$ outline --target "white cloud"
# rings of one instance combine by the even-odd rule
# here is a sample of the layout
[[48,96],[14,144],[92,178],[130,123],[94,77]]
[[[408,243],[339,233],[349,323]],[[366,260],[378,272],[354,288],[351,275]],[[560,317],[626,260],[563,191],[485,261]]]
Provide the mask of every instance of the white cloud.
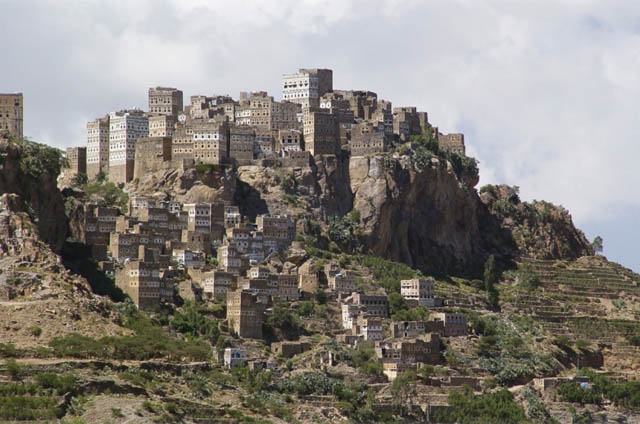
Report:
[[120,107],[144,106],[147,87],[156,84],[177,85],[188,95],[213,92],[236,95],[239,90],[267,89],[278,96],[280,74],[304,66],[333,67],[335,87],[371,89],[398,105],[416,105],[429,112],[432,121],[444,131],[464,130],[470,151],[481,160],[483,182],[504,182],[521,186],[524,197],[549,199],[569,207],[577,222],[596,232],[628,210],[640,210],[639,181],[636,159],[640,154],[640,121],[637,117],[637,98],[640,87],[640,2],[619,0],[602,1],[590,0],[451,0],[409,1],[387,0],[247,0],[239,1],[205,0],[31,1],[7,0],[0,16],[0,37],[15,44],[4,53],[0,76],[0,91],[25,91],[27,134],[60,146],[84,142],[84,121]]

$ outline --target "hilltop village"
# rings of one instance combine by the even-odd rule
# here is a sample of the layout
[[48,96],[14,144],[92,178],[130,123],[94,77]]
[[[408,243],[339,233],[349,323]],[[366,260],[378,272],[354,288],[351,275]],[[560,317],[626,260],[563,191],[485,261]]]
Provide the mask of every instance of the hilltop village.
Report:
[[334,90],[331,69],[302,69],[282,77],[282,101],[264,92],[240,93],[238,100],[226,95],[194,95],[186,105],[179,88],[149,87],[147,109],[118,110],[86,123],[86,146],[58,150],[23,138],[23,94],[0,94],[0,359],[0,389],[0,419],[59,419],[65,422],[117,422],[308,423],[325,422],[542,423],[640,420],[640,385],[632,375],[640,368],[640,276],[598,255],[565,209],[543,201],[521,202],[516,187],[486,186],[477,190],[478,163],[466,154],[463,133],[443,133],[415,106],[396,107],[370,90]]
[[[440,337],[467,336],[467,323],[464,314],[442,311],[434,315],[434,322],[389,322],[388,297],[384,291],[373,293],[363,292],[355,274],[332,261],[320,269],[296,266],[290,262],[274,267],[269,260],[282,252],[304,252],[304,243],[296,240],[297,221],[290,215],[258,215],[253,223],[242,215],[238,206],[225,201],[190,203],[132,195],[125,211],[92,203],[86,206],[81,228],[82,242],[91,247],[93,256],[140,309],[153,310],[173,301],[175,290],[185,272],[196,296],[226,303],[226,316],[231,332],[241,338],[263,339],[262,326],[274,303],[287,303],[312,298],[322,289],[340,304],[342,327],[335,338],[354,347],[360,340],[375,342],[377,354],[387,376],[392,380],[401,372],[424,364],[437,362],[441,350]],[[121,110],[87,123],[87,146],[67,148],[68,176],[86,175],[88,179],[106,179],[116,184],[123,185],[150,173],[173,168],[256,165],[267,167],[289,167],[308,163],[312,155],[336,155],[342,148],[355,157],[387,152],[390,147],[426,133],[444,149],[465,155],[463,134],[443,134],[429,124],[427,114],[412,107],[396,107],[369,91],[334,90],[332,69],[300,69],[297,73],[283,76],[281,102],[264,92],[241,93],[238,101],[228,96],[191,96],[190,103],[184,106],[182,90],[157,86],[148,90],[148,110]],[[436,297],[432,277],[401,280],[401,295],[409,305],[441,309],[446,300]],[[303,351],[309,343],[302,341],[284,341],[272,346],[287,357]],[[226,357],[247,357],[240,346],[225,353]],[[383,323],[393,330],[389,340],[383,333]]]

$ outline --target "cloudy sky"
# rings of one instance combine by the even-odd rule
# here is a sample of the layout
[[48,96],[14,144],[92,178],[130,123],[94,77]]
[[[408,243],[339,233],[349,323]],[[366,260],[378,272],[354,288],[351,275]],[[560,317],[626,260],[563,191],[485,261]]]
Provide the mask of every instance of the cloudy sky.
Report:
[[446,132],[464,131],[470,154],[480,159],[482,183],[507,183],[520,186],[523,199],[546,199],[565,206],[590,239],[599,234],[605,239],[605,255],[640,271],[636,242],[640,237],[640,143],[640,115],[637,108],[640,91],[640,0],[257,0],[112,0],[106,1],[58,0],[0,0],[0,35],[3,46],[0,56],[0,92],[22,91],[25,95],[25,132],[29,137],[62,147],[84,144],[84,123],[117,108],[146,106],[146,89],[153,85],[179,86],[187,96],[194,94],[230,94],[236,96],[240,90],[267,90],[279,98],[280,75],[304,67],[328,67],[334,69],[334,88],[372,90],[395,105],[415,105],[429,113],[430,121]]

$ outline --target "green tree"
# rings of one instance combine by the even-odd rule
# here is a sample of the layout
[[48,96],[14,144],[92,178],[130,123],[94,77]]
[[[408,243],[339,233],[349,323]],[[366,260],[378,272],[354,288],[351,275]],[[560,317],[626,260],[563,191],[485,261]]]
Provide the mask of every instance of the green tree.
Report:
[[390,392],[394,403],[402,409],[411,407],[413,399],[417,393],[416,380],[416,374],[412,371],[405,371],[398,375],[393,381],[390,388]]
[[596,254],[601,254],[603,251],[603,238],[600,236],[596,236],[593,241],[592,243],[592,247],[593,249]]
[[495,259],[494,255],[490,255],[485,263],[484,270],[484,280],[485,288],[489,305],[493,309],[497,309],[499,302],[499,295],[495,287],[499,281],[500,275]]

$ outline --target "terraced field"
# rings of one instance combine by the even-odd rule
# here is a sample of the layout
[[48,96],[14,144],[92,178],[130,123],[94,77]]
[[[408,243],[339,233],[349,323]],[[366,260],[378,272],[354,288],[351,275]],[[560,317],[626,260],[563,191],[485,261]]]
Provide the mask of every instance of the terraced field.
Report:
[[519,266],[520,271],[532,272],[538,276],[539,286],[533,289],[519,288],[517,280],[501,293],[504,307],[507,311],[531,317],[540,322],[548,333],[558,336],[565,336],[573,341],[581,340],[602,351],[605,359],[605,368],[612,370],[633,369],[640,369],[640,348],[629,341],[640,335],[640,311],[637,306],[640,299],[640,276],[621,266],[607,261],[599,257],[589,257],[570,262],[535,260],[525,260]]

